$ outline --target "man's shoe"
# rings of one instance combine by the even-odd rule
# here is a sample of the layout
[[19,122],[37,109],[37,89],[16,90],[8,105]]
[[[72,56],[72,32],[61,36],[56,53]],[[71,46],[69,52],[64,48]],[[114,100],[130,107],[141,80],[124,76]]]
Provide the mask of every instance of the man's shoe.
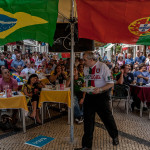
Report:
[[80,117],[80,118],[77,123],[79,124],[83,123],[84,120],[83,117]]
[[79,119],[77,118],[75,118],[75,122],[78,123]]
[[113,145],[118,145],[119,144],[119,140],[117,136],[116,138],[113,139]]

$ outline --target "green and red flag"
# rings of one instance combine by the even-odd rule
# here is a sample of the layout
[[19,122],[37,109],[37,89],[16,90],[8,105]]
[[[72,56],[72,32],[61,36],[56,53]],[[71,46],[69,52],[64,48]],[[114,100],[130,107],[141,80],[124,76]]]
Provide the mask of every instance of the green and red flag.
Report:
[[50,43],[51,46],[53,42],[53,37],[55,32],[58,13],[58,0],[0,0],[0,45],[4,45],[4,44],[22,40],[27,39],[33,39],[39,41]]
[[86,38],[106,43],[126,43],[133,44],[150,45],[150,0],[76,0],[77,4],[78,18],[79,38]]

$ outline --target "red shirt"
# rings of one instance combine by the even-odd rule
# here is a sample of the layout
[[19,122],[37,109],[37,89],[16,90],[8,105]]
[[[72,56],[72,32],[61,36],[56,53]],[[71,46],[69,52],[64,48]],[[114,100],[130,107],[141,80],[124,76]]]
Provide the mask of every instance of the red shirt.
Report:
[[13,59],[9,62],[6,60],[7,61],[8,69],[9,69],[13,68],[11,66],[11,62],[12,64]]
[[5,85],[9,85],[9,89],[13,89],[11,90],[16,89],[18,88],[18,85],[17,80],[16,80],[12,78],[10,78],[10,82],[5,82],[3,78],[0,78],[0,91],[1,91],[5,90],[3,89]]

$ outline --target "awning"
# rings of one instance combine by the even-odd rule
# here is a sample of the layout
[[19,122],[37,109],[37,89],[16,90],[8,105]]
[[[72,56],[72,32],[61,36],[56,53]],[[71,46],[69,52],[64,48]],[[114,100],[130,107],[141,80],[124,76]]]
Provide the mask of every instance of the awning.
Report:
[[107,50],[107,52],[111,50],[111,48],[116,44],[110,44],[105,50],[106,52]]

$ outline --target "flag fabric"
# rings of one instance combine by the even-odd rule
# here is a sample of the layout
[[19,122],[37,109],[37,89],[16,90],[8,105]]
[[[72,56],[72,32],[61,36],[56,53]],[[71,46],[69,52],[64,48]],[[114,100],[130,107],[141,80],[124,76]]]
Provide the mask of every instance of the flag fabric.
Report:
[[150,0],[76,0],[77,3],[78,19],[79,38],[86,38],[106,43],[126,43],[133,44],[150,45]]
[[53,42],[53,37],[55,32],[58,13],[58,0],[0,0],[0,45],[4,45],[4,44],[22,40],[27,39],[31,39],[44,42],[50,43],[51,46]]

